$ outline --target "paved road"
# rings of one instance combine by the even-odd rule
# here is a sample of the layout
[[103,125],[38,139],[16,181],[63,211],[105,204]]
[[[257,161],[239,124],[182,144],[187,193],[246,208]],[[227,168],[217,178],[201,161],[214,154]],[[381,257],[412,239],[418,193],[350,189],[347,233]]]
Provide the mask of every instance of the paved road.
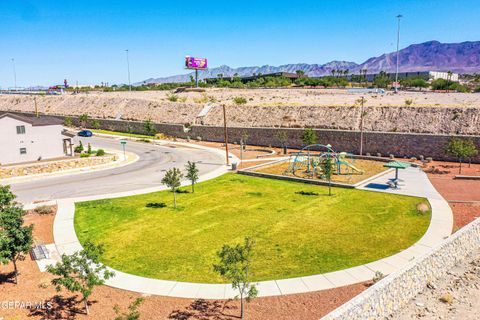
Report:
[[[178,146],[160,146],[138,142],[128,141],[127,150],[136,154],[140,157],[138,161],[126,166],[102,171],[78,174],[69,176],[52,177],[33,181],[16,183],[11,185],[13,192],[18,196],[18,200],[25,203],[42,200],[49,200],[112,193],[159,186],[166,170],[173,167],[177,167],[183,169],[187,161],[194,161],[198,163],[200,174],[204,174],[214,170],[223,165],[224,159],[219,155],[208,151]],[[80,138],[85,146],[90,142],[94,148],[116,149],[121,150],[119,141],[110,138],[90,137],[92,138]]]

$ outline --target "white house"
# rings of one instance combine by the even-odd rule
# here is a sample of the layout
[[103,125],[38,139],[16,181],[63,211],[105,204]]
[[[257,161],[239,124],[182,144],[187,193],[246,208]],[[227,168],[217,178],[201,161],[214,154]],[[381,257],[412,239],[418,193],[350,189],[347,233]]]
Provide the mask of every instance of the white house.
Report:
[[55,158],[59,158],[73,155],[72,144],[71,139],[73,135],[66,132],[63,127],[63,120],[56,118],[47,116],[21,115],[10,113],[0,113],[0,164],[10,164],[36,161]]

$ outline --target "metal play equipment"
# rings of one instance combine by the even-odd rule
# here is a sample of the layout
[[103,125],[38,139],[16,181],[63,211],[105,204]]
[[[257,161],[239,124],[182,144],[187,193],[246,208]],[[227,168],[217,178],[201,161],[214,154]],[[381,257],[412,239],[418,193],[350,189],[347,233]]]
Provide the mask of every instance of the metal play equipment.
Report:
[[339,153],[334,150],[331,145],[312,144],[304,147],[298,152],[291,155],[289,160],[290,164],[284,174],[287,175],[291,174],[296,176],[300,176],[313,179],[314,178],[325,179],[325,175],[323,171],[325,161],[329,159],[333,160],[333,175],[344,175],[349,177],[354,174],[362,174],[365,172],[355,166],[355,160],[351,154],[344,152]]

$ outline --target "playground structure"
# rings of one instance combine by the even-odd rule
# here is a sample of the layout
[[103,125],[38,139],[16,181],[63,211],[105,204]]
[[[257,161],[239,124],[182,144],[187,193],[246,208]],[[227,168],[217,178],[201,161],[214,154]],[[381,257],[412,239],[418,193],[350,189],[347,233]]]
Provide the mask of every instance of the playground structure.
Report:
[[349,177],[355,174],[362,175],[364,174],[364,170],[358,168],[355,164],[355,160],[352,154],[345,152],[336,152],[331,145],[311,144],[303,148],[298,152],[291,155],[289,161],[289,166],[283,175],[301,175],[304,177],[312,179],[317,178],[317,179],[326,180],[325,165],[327,161],[331,161],[332,169],[332,175],[343,175]]

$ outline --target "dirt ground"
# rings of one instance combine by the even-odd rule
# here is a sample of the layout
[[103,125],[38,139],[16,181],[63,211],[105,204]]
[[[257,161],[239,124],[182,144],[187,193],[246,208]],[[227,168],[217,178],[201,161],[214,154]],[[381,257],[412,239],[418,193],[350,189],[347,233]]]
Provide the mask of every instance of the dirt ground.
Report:
[[[429,179],[435,187],[449,203],[452,209],[454,217],[454,226],[453,231],[457,230],[480,216],[480,180],[471,180],[455,179],[455,176],[459,174],[459,164],[452,162],[436,162],[434,161],[426,166],[424,169],[428,174]],[[462,175],[476,176],[480,176],[480,164],[462,165]]]
[[[141,319],[175,319],[179,320],[194,319],[239,319],[239,302],[234,300],[197,300],[144,295],[105,286],[96,287],[90,300],[90,316],[86,316],[83,312],[83,306],[78,297],[65,291],[57,292],[50,282],[53,277],[47,273],[41,273],[36,264],[28,255],[24,260],[18,263],[20,273],[18,286],[13,283],[12,264],[0,266],[0,319],[58,319],[82,319],[109,320],[115,318],[114,306],[119,305],[122,310],[126,310],[127,306],[138,297],[143,297],[144,301],[140,307]],[[247,319],[317,319],[349,300],[362,291],[366,289],[367,284],[359,284],[334,289],[303,294],[258,298],[246,306]],[[25,218],[26,224],[34,224],[34,238],[47,244],[53,241],[52,227],[55,214],[43,215],[29,213]],[[9,308],[7,304],[16,302],[30,303],[46,306],[50,302],[53,308]]]
[[391,318],[397,320],[420,319],[470,320],[479,319],[480,305],[478,302],[480,298],[480,250],[477,250],[468,258],[447,273],[445,277],[438,281],[432,283],[414,299],[399,313]]

